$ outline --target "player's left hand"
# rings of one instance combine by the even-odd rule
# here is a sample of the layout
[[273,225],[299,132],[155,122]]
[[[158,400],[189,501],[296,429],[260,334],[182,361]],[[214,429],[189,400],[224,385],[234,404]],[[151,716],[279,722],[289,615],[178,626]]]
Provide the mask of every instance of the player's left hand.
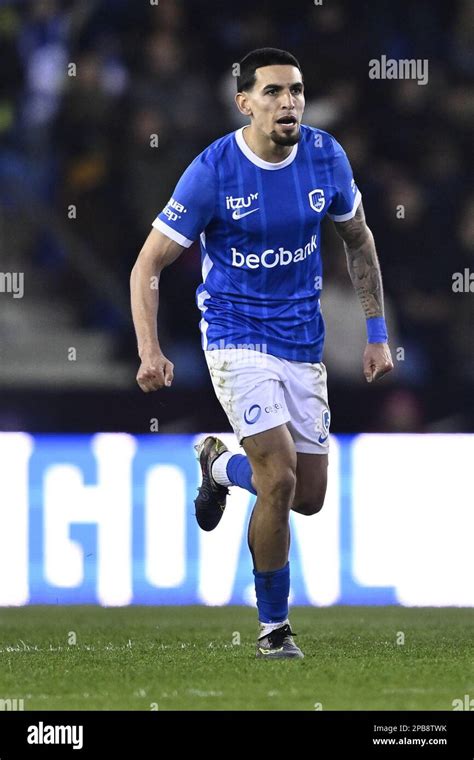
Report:
[[363,369],[365,378],[369,383],[381,377],[392,370],[394,366],[389,347],[387,343],[367,343],[364,353],[363,360]]

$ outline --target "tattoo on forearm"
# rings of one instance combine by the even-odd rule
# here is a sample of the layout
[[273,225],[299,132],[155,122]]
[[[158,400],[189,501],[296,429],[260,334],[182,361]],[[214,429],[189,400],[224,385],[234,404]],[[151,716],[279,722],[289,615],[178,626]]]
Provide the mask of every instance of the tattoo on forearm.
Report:
[[345,243],[349,273],[366,318],[379,316],[383,316],[383,293],[380,268],[372,235],[369,234],[367,241],[358,248],[352,249]]
[[353,284],[363,309],[366,318],[372,317],[383,316],[384,311],[383,302],[383,291],[381,273],[374,242],[373,236],[366,224],[363,208],[361,202],[354,217],[347,222],[337,224],[336,229],[343,240],[347,258],[348,270]]

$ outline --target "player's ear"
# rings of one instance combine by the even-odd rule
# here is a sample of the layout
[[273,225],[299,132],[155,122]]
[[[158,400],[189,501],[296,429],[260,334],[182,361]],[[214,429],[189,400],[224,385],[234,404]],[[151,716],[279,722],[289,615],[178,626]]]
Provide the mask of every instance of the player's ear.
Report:
[[238,92],[235,96],[235,101],[238,108],[240,112],[244,115],[249,117],[252,115],[252,111],[249,105],[247,95],[243,92]]

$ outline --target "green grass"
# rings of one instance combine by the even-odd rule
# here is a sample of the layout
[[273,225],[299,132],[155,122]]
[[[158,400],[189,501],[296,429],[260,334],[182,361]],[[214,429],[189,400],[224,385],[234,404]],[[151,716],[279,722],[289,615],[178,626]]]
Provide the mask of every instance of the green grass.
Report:
[[[474,696],[474,609],[410,609],[395,607],[363,607],[293,608],[291,618],[306,658],[301,661],[261,662],[254,659],[256,616],[251,608],[157,607],[100,608],[51,606],[0,609],[0,698],[24,698],[25,710],[53,709],[108,710],[118,709],[149,710],[154,702],[160,710],[314,710],[317,702],[326,710],[412,709],[451,710],[453,699]],[[397,645],[397,632],[405,633],[405,645]],[[77,635],[77,644],[68,644],[69,631]],[[240,632],[241,645],[232,644],[234,632]]]

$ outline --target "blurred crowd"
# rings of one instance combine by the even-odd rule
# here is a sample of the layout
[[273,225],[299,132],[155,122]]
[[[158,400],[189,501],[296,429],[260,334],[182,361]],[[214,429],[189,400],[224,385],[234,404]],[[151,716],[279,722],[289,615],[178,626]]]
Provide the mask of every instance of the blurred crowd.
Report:
[[[325,0],[321,5],[309,0],[225,3],[214,0],[35,0],[3,3],[0,8],[0,140],[0,178],[26,178],[35,198],[65,220],[72,203],[78,210],[73,232],[127,290],[130,269],[155,217],[167,201],[183,169],[208,143],[243,124],[233,102],[235,87],[232,65],[253,48],[269,45],[293,51],[303,67],[307,101],[304,122],[333,133],[349,155],[381,260],[395,367],[365,427],[380,430],[467,430],[474,387],[474,292],[452,292],[453,273],[474,270],[474,192],[471,180],[474,103],[474,4],[468,0],[371,1]],[[360,364],[365,322],[348,277],[341,243],[329,222],[324,227],[325,290],[322,302],[328,330],[325,358],[334,413],[340,408],[340,428],[364,429],[354,410],[354,399],[367,400]],[[202,359],[194,294],[200,275],[199,251],[195,244],[161,279],[160,335],[167,355],[175,362],[177,385],[211,388]],[[72,271],[62,242],[46,229],[34,239],[28,254],[35,265],[49,271],[55,292],[70,292],[83,323],[101,326],[119,336],[124,354],[135,363],[135,344],[131,323],[112,310],[107,294],[91,309],[86,308],[91,285],[84,276]],[[409,79],[375,80],[368,77],[369,61],[381,58],[429,60],[429,78],[426,86]],[[8,194],[0,193],[0,202],[9,203]]]

